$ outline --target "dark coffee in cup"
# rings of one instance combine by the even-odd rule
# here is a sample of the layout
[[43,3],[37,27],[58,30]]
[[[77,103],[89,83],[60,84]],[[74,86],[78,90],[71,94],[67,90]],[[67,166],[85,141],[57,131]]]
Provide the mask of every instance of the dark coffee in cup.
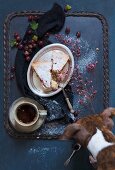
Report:
[[19,106],[18,107],[16,112],[17,118],[20,122],[27,124],[33,122],[35,119],[37,115],[37,111],[35,107],[33,105],[29,104],[25,103],[27,104],[23,104]]

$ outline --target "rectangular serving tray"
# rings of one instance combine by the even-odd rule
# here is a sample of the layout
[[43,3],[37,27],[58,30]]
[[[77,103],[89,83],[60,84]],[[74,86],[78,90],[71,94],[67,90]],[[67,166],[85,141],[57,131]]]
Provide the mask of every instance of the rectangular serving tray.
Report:
[[[73,37],[73,42],[75,38],[76,31],[80,31],[82,36],[83,36],[85,45],[88,43],[88,48],[92,49],[95,53],[95,49],[97,48],[99,49],[98,54],[96,52],[96,56],[98,63],[96,70],[90,77],[93,81],[93,85],[97,91],[97,94],[94,100],[90,103],[88,107],[82,107],[81,112],[78,117],[80,118],[85,116],[89,114],[93,114],[97,113],[101,111],[105,108],[109,106],[109,70],[108,47],[108,26],[106,20],[102,15],[95,13],[80,12],[78,13],[74,12],[66,15],[66,19],[64,27],[60,33],[61,35],[66,37],[65,34],[65,28],[69,25],[71,29],[70,37]],[[57,122],[48,122],[49,131],[45,134],[43,130],[38,130],[30,134],[22,133],[17,132],[10,124],[8,117],[10,105],[18,98],[23,96],[19,90],[16,83],[16,79],[10,80],[10,75],[12,74],[10,69],[14,64],[16,52],[16,49],[11,50],[10,45],[10,41],[12,40],[13,34],[16,31],[20,32],[21,36],[23,37],[28,25],[27,20],[28,15],[36,15],[40,16],[45,13],[34,11],[24,11],[22,12],[18,12],[10,14],[7,17],[4,24],[4,124],[5,128],[9,134],[13,137],[23,139],[58,139],[59,135],[64,131],[54,131],[53,133],[52,127],[50,132],[50,127],[54,126],[56,127],[65,125],[63,121],[63,123],[59,121]],[[78,101],[73,92],[73,99],[74,97],[73,105],[75,106]],[[51,37],[52,43],[57,42],[57,39]],[[95,113],[94,113],[89,109],[93,106]],[[83,71],[84,77],[86,76],[85,71]],[[40,128],[44,128],[44,126]],[[85,54],[82,55],[85,56]]]

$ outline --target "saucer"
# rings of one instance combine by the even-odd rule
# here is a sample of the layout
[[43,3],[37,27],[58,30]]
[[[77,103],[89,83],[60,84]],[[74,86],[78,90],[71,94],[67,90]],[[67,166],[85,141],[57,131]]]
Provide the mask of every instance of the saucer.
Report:
[[[34,100],[29,98],[23,97],[22,97],[18,99],[13,102],[9,110],[9,120],[11,124],[15,129],[16,130],[20,132],[30,133],[36,130],[41,127],[45,120],[47,115],[47,110],[45,110],[43,106]],[[39,117],[36,123],[29,127],[21,127],[17,126],[15,119],[15,111],[18,105],[19,106],[20,104],[24,104],[26,102],[32,103],[36,105],[39,111]]]

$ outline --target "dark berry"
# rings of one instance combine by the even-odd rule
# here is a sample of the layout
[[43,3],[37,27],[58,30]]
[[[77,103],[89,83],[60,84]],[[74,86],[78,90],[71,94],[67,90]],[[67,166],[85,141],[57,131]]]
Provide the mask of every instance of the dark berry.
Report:
[[31,44],[31,40],[29,40],[28,43],[29,46]]
[[23,43],[23,45],[26,45],[27,44],[27,40],[24,40]]
[[27,51],[25,51],[24,54],[25,56],[29,56],[29,52]]
[[31,50],[33,48],[32,44],[29,44],[28,46]]
[[14,33],[14,38],[18,37],[20,35],[18,33]]
[[94,96],[97,92],[95,89],[93,92]]
[[31,15],[28,17],[28,21],[31,22],[34,18],[35,17]]
[[80,47],[78,47],[76,53],[77,51],[77,56],[81,56],[79,55],[81,54]]
[[91,94],[90,97],[92,100],[94,98],[94,94]]
[[36,14],[34,17],[35,22],[36,21],[38,20],[38,16]]
[[35,43],[33,43],[33,47],[36,48],[37,46],[37,44]]
[[11,72],[14,73],[15,71],[15,67],[13,65],[11,68]]
[[18,47],[18,49],[22,50],[23,49],[23,45],[21,44],[19,44]]
[[43,41],[39,41],[38,44],[40,47],[43,47],[44,44]]
[[28,56],[24,59],[27,61],[30,61],[31,57],[30,59],[30,56]]
[[80,49],[78,48],[77,50],[77,54],[79,54],[80,53]]
[[79,52],[81,51],[77,50],[77,55],[81,53]]
[[71,33],[70,32],[70,28],[68,27],[66,27],[65,32],[67,34]]
[[32,53],[32,49],[28,49],[28,52],[31,53]]
[[50,33],[47,32],[45,35],[45,37],[49,37]]
[[77,38],[80,38],[81,34],[82,33],[78,32],[76,34]]
[[27,45],[25,45],[24,49],[26,52],[29,48]]
[[34,42],[35,44],[35,42],[32,38],[31,42],[32,46]]
[[21,37],[19,36],[17,36],[16,39],[17,42],[20,42],[21,41]]
[[32,30],[31,29],[27,31],[27,34],[30,35],[32,34]]

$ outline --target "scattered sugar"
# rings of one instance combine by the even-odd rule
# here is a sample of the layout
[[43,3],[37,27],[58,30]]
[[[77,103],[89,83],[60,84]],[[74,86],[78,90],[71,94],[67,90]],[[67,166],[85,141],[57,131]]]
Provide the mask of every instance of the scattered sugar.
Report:
[[86,71],[86,66],[91,63],[94,63],[96,61],[97,57],[95,52],[92,48],[86,55],[82,56],[81,57],[78,61],[79,68],[81,73],[87,72]]

